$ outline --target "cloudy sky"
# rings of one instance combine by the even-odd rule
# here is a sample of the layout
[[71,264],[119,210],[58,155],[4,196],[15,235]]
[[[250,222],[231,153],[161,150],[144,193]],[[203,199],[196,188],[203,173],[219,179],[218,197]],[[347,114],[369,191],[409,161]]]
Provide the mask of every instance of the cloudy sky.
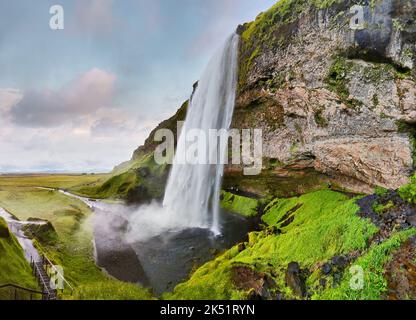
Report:
[[[1,0],[0,5],[0,172],[37,172],[42,171],[99,172],[111,170],[114,165],[129,159],[134,149],[143,142],[150,130],[158,123],[173,114],[180,105],[191,93],[192,85],[199,77],[212,54],[239,23],[252,20],[257,14],[271,6],[277,0],[21,0]],[[50,30],[50,6],[59,4],[64,8],[65,30]]]

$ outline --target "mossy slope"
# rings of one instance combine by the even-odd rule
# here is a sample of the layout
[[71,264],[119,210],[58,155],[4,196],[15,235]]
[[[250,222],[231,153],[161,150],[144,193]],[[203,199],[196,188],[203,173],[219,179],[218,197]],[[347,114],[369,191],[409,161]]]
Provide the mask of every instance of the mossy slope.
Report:
[[355,199],[350,199],[342,194],[328,190],[323,190],[304,195],[298,198],[275,200],[266,207],[263,221],[270,227],[263,231],[251,233],[248,242],[244,244],[244,249],[241,245],[236,246],[214,260],[204,265],[195,272],[188,281],[177,286],[172,294],[165,295],[169,299],[236,299],[247,298],[250,292],[238,290],[232,279],[233,268],[237,266],[245,266],[262,273],[266,274],[274,280],[276,284],[275,290],[284,293],[287,298],[294,297],[284,282],[284,271],[288,263],[294,261],[299,262],[303,268],[310,268],[337,255],[347,254],[353,251],[366,249],[370,239],[378,230],[370,221],[359,218],[356,214],[359,208],[355,203]]

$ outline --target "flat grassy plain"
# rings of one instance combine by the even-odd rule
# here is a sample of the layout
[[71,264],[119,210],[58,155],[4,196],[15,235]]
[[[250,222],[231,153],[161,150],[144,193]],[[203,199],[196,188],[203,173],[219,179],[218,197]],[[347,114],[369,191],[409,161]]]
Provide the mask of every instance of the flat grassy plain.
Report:
[[85,175],[67,174],[68,175],[60,174],[55,175],[41,174],[28,174],[26,175],[0,175],[0,187],[40,187],[55,188],[68,189],[82,187],[93,186],[102,182],[109,178],[112,175],[108,174],[89,174]]
[[[151,299],[152,297],[149,291],[138,286],[117,281],[107,276],[95,265],[93,240],[92,211],[81,201],[56,191],[42,189],[38,187],[69,189],[83,185],[90,185],[98,183],[107,176],[103,175],[27,175],[23,176],[0,176],[0,206],[21,220],[37,219],[48,220],[51,224],[51,229],[35,235],[35,242],[40,251],[44,253],[55,264],[63,267],[65,276],[75,290],[71,295],[69,290],[65,291],[63,298],[70,299]],[[19,272],[18,267],[15,272]]]

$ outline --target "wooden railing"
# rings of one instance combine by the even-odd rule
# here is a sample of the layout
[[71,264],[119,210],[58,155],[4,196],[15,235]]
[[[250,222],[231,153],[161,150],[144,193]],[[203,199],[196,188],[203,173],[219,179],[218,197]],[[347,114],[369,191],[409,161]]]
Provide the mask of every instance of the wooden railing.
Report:
[[[41,291],[39,291],[32,289],[13,284],[3,284],[5,285],[0,285],[0,293],[4,290],[8,289],[10,293],[9,296],[8,300],[38,300],[43,299],[41,300],[46,300],[46,293]],[[4,298],[2,299],[7,299],[7,297],[3,296]]]
[[[38,283],[40,290],[38,290],[27,288],[14,284],[6,284],[0,285],[0,299],[9,300],[54,300],[58,299],[58,289],[62,294],[66,290],[65,294],[73,295],[73,288],[56,267],[45,255],[41,255],[41,261],[31,261],[31,266],[35,277]],[[60,279],[65,285],[61,288],[56,288],[51,282],[51,275]]]

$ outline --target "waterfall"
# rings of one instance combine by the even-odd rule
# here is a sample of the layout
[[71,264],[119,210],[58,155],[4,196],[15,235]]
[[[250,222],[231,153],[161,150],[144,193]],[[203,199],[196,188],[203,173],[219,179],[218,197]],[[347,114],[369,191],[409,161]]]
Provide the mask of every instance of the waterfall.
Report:
[[[235,33],[227,40],[225,44],[214,56],[209,63],[199,82],[197,87],[190,100],[188,111],[177,145],[177,149],[170,176],[168,181],[163,206],[170,213],[170,217],[175,220],[172,224],[200,228],[209,228],[216,234],[220,233],[219,212],[219,199],[224,167],[223,164],[183,164],[179,160],[188,150],[189,142],[186,137],[187,133],[195,129],[202,130],[208,138],[210,129],[229,129],[234,111],[236,92],[239,36]],[[211,148],[207,151],[206,158],[211,159],[217,154],[221,154],[225,152],[226,145],[220,145],[218,149]]]

